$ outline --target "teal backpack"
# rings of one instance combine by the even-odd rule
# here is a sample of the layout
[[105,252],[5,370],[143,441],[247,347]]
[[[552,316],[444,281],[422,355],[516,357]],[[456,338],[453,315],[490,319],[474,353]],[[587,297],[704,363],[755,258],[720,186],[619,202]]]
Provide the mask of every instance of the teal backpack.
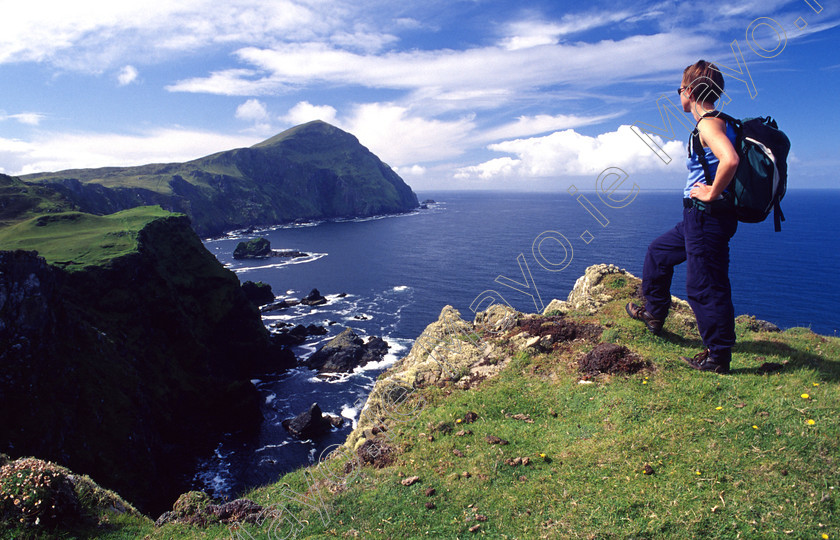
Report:
[[[781,221],[786,220],[779,205],[787,190],[787,159],[790,148],[790,140],[778,127],[776,122],[770,117],[739,120],[718,111],[705,114],[702,118],[715,116],[732,125],[736,134],[735,148],[739,156],[739,166],[724,196],[734,207],[739,222],[756,223],[764,221],[772,210],[774,217],[775,232],[781,231]],[[703,151],[696,153],[703,168],[707,184],[711,184],[713,179],[709,173],[709,167]],[[692,133],[689,148],[689,158],[695,148],[702,148],[697,127]]]

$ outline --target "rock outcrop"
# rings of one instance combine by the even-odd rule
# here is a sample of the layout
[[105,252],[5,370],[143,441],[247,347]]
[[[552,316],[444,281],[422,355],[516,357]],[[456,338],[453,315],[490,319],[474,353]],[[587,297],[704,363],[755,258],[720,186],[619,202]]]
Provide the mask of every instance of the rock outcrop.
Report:
[[323,372],[349,372],[357,367],[373,361],[381,361],[389,347],[385,341],[378,337],[370,337],[367,342],[353,332],[352,328],[347,328],[309,357],[305,363],[308,367]]
[[282,420],[283,427],[289,431],[292,435],[301,439],[310,439],[318,437],[330,431],[332,427],[340,427],[343,423],[343,419],[338,417],[323,414],[318,404],[314,402],[308,410],[291,419]]
[[307,296],[300,300],[300,304],[311,306],[317,306],[326,304],[328,301],[319,291],[318,289],[312,289]]
[[[509,359],[506,352],[493,343],[498,338],[515,351],[533,348],[549,350],[569,340],[582,339],[596,342],[602,331],[594,325],[579,325],[563,319],[562,313],[573,310],[593,312],[611,300],[621,287],[638,287],[640,280],[631,274],[612,265],[597,265],[587,269],[565,301],[553,300],[541,315],[526,315],[502,304],[496,304],[475,315],[473,323],[462,319],[460,313],[451,306],[444,307],[437,321],[429,325],[417,339],[409,353],[381,375],[375,384],[363,409],[356,427],[348,436],[345,445],[355,451],[367,441],[375,440],[377,433],[386,432],[395,421],[404,421],[412,415],[412,407],[417,407],[410,398],[417,388],[454,381],[466,387],[499,372]],[[688,307],[684,301],[673,298],[679,308],[673,315],[680,318]]]
[[248,241],[241,241],[236,247],[233,253],[233,259],[251,259],[266,258],[271,255],[270,241],[263,237],[259,237]]
[[275,300],[275,296],[269,284],[262,282],[245,281],[242,285],[242,289],[249,301],[256,306],[260,306],[270,304]]

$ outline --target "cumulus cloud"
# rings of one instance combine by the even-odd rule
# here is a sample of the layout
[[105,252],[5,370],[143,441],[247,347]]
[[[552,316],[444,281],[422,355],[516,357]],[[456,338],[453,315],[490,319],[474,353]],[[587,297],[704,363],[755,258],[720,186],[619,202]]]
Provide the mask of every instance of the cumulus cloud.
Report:
[[389,103],[370,103],[356,106],[350,116],[342,121],[339,127],[356,135],[360,142],[385,161],[394,166],[436,161],[461,156],[467,148],[474,144],[469,137],[475,126],[471,117],[466,117],[448,121],[427,118],[414,114],[406,107]]
[[118,82],[119,86],[125,86],[137,81],[139,75],[138,71],[133,65],[127,65],[122,68],[117,77]]
[[269,114],[264,104],[256,99],[250,99],[237,107],[235,115],[237,119],[256,122],[262,122],[269,118]]
[[256,137],[234,136],[204,131],[167,128],[162,128],[135,135],[104,133],[43,133],[28,141],[0,138],[0,162],[4,163],[10,174],[23,174],[79,168],[114,166],[123,166],[186,161],[228,149],[250,146],[260,141]]
[[401,176],[406,177],[410,176],[413,177],[421,177],[425,175],[427,171],[426,167],[414,164],[416,165],[397,167],[394,168],[395,172]]
[[280,118],[283,121],[293,125],[297,125],[316,120],[320,120],[332,124],[336,124],[336,109],[329,105],[319,106],[313,105],[307,101],[303,101],[298,103],[289,110],[287,114]]
[[[502,177],[535,178],[590,175],[597,174],[609,167],[616,167],[637,172],[664,170],[666,164],[626,125],[622,125],[616,131],[604,133],[594,137],[587,136],[570,129],[556,132],[546,136],[512,140],[490,145],[488,149],[516,156],[497,158],[477,165],[461,168],[455,177],[465,179],[469,178],[490,179]],[[658,144],[671,156],[679,156],[685,152],[682,142],[677,141],[663,142],[661,138],[654,136]]]

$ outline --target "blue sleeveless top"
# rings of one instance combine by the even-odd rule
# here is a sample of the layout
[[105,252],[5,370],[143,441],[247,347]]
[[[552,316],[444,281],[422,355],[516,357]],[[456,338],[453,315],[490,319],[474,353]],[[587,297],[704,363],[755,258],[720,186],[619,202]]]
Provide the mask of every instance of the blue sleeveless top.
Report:
[[[684,198],[690,198],[690,192],[695,183],[699,181],[705,183],[705,178],[702,165],[697,156],[697,149],[693,149],[690,156],[686,161],[688,172],[687,182],[684,191]],[[705,154],[711,176],[709,184],[713,181],[720,161],[708,147],[703,147],[702,150]],[[733,126],[728,122],[726,122],[726,135],[734,146],[736,138],[736,134]],[[691,145],[691,137],[688,144]]]

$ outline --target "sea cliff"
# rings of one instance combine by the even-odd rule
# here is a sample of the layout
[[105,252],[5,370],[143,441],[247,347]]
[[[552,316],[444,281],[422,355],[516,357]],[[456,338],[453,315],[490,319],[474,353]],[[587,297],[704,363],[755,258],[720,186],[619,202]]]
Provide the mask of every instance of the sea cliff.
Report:
[[0,450],[14,457],[31,455],[61,463],[80,473],[89,474],[106,487],[117,490],[144,511],[155,512],[169,505],[183,489],[195,454],[206,451],[222,433],[253,429],[261,422],[257,392],[248,379],[260,368],[283,369],[289,356],[271,344],[256,308],[246,298],[235,275],[224,268],[204,247],[185,216],[166,213],[159,208],[138,208],[103,218],[74,212],[37,217],[2,232],[0,248],[14,249],[17,243],[40,251],[11,250],[0,253]]

